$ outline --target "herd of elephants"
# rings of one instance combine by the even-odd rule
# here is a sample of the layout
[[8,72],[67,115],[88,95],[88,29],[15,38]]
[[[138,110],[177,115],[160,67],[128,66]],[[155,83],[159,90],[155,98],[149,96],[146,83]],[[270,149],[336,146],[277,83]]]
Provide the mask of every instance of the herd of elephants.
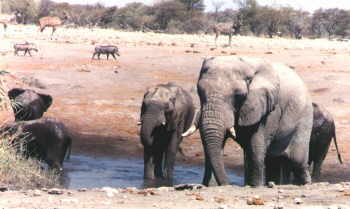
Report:
[[[197,83],[197,90],[200,101],[200,107],[195,107],[191,94],[183,88],[172,82],[157,85],[147,90],[144,95],[140,112],[140,139],[144,149],[144,179],[172,179],[176,156],[183,138],[192,134],[199,128],[205,156],[205,167],[202,183],[207,186],[215,181],[217,185],[226,185],[230,183],[224,167],[223,151],[226,140],[231,138],[240,145],[244,153],[244,177],[246,185],[261,186],[272,181],[278,184],[287,184],[291,183],[300,185],[311,183],[311,177],[317,179],[320,175],[321,167],[333,138],[337,149],[339,162],[342,162],[337,146],[334,120],[329,112],[319,105],[314,103],[305,84],[295,71],[284,65],[259,58],[232,56],[218,56],[205,59],[202,64]],[[33,90],[20,88],[13,88],[7,92],[15,117],[15,122],[6,123],[1,129],[1,133],[11,136],[12,143],[22,139],[26,142],[26,148],[20,151],[28,157],[37,157],[47,163],[49,167],[61,171],[64,158],[69,157],[72,144],[72,138],[64,124],[56,119],[48,117],[42,117],[51,105],[53,100],[50,95],[39,93]],[[94,49],[99,58],[99,50]]]

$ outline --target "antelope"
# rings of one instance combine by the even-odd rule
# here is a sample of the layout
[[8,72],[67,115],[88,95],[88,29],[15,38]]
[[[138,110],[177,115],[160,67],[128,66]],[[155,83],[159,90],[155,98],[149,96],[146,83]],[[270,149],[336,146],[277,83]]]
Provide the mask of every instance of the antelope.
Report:
[[40,32],[44,32],[42,31],[47,27],[52,27],[52,32],[51,37],[55,31],[57,26],[61,26],[62,24],[62,22],[60,18],[56,16],[45,16],[47,17],[43,17],[39,19],[40,28]]
[[3,24],[4,30],[5,32],[7,28],[8,23],[9,24],[12,23],[16,23],[16,17],[13,13],[12,15],[0,15],[0,24]]

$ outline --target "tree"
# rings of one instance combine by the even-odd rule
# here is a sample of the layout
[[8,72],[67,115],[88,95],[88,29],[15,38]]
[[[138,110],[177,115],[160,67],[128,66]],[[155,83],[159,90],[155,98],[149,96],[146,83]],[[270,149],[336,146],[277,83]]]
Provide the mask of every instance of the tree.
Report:
[[334,35],[340,35],[344,36],[346,33],[346,31],[349,27],[350,15],[348,11],[341,9],[335,8],[331,8],[333,9],[329,9],[323,10],[324,9],[319,9],[315,11],[312,17],[311,26],[312,30],[319,36],[321,36],[323,32],[327,33],[329,39]]
[[213,0],[211,1],[213,8],[214,6],[214,19],[216,22],[218,18],[218,14],[221,8],[224,6],[225,2],[222,0]]

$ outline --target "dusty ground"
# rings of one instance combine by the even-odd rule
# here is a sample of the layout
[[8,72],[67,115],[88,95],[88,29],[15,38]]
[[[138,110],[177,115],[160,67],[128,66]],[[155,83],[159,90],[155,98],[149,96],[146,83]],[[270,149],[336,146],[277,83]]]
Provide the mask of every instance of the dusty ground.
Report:
[[[338,144],[345,163],[341,166],[337,161],[333,142],[323,167],[321,181],[332,184],[320,184],[304,187],[287,186],[275,189],[263,188],[259,189],[227,187],[204,189],[193,192],[156,191],[157,195],[144,196],[130,192],[124,193],[120,191],[113,198],[97,190],[82,192],[75,191],[58,196],[48,195],[44,192],[34,198],[31,193],[11,192],[0,193],[0,206],[8,208],[113,208],[150,208],[154,207],[165,208],[242,208],[247,207],[246,199],[255,195],[261,195],[266,201],[266,208],[273,208],[276,204],[279,189],[282,190],[279,201],[285,204],[291,204],[287,208],[302,207],[308,205],[331,205],[337,204],[350,205],[347,191],[349,183],[337,183],[350,181],[350,152],[346,150],[350,145],[349,133],[350,125],[350,85],[349,81],[350,67],[350,57],[349,43],[323,40],[307,40],[271,39],[248,37],[233,37],[233,47],[223,47],[228,38],[220,37],[219,46],[215,47],[213,35],[172,35],[148,33],[136,33],[97,29],[58,29],[53,39],[49,37],[50,31],[39,34],[37,26],[11,26],[5,34],[0,30],[0,69],[11,73],[5,77],[9,88],[21,86],[33,88],[38,91],[51,94],[54,99],[53,105],[45,115],[60,118],[75,134],[73,151],[100,154],[116,153],[124,155],[142,155],[142,147],[139,142],[137,122],[139,117],[139,110],[143,94],[147,88],[159,83],[173,81],[182,85],[190,91],[195,85],[202,60],[205,56],[222,55],[235,55],[263,57],[276,62],[282,62],[295,69],[307,84],[312,94],[314,101],[324,105],[334,116],[336,121]],[[202,163],[203,158],[199,135],[184,139],[183,147],[187,157],[179,159],[187,163]],[[104,55],[102,60],[91,60],[94,45],[107,43],[119,45],[121,56],[116,60],[106,60]],[[225,162],[228,168],[235,170],[238,174],[242,174],[242,161],[241,150],[232,142],[227,146]],[[34,42],[40,50],[33,57],[14,56],[12,45],[26,41]],[[100,150],[98,142],[112,144],[108,149]],[[299,206],[293,202],[298,196],[305,202]],[[213,200],[217,196],[226,197],[222,202]],[[197,193],[204,197],[204,200],[195,200]],[[3,113],[2,118],[7,118],[9,114]],[[75,200],[63,200],[71,197]]]

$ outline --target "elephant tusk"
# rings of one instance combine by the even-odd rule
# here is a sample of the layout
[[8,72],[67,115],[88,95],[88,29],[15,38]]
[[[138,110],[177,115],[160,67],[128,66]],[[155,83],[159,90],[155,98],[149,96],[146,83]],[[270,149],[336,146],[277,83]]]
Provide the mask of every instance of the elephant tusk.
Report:
[[234,127],[233,127],[229,129],[229,131],[231,135],[232,138],[235,139],[236,139],[236,133]]
[[184,137],[186,137],[192,135],[197,129],[198,128],[194,125],[192,125],[186,132],[181,135]]
[[139,121],[137,123],[138,126],[142,125],[142,123],[143,122]]

